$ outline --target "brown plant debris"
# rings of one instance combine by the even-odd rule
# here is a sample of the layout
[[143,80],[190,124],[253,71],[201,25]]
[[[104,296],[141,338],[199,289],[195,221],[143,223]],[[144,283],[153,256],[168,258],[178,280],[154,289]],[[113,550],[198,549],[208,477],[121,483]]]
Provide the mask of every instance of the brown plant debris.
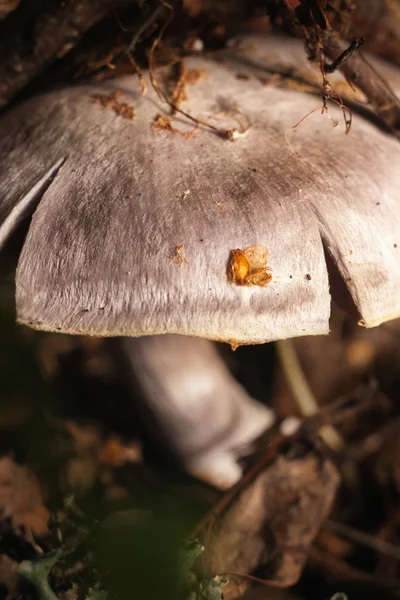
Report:
[[142,71],[140,67],[130,52],[127,55],[128,59],[138,76],[141,85],[142,91],[142,96],[145,96],[147,92],[147,84]]
[[25,532],[25,537],[32,542],[32,535],[41,536],[47,534],[47,526],[49,518],[49,512],[43,503],[38,483],[35,477],[28,469],[17,464],[10,458],[4,457],[0,459],[0,510],[1,520],[10,519],[12,526],[16,529],[24,528]]
[[173,127],[171,117],[165,114],[158,114],[150,127],[155,130],[168,131],[173,134],[189,139],[195,135],[199,129],[199,125],[187,132],[182,131]]
[[152,124],[152,129],[157,130],[166,130],[171,132],[172,133],[180,133],[179,131],[174,128],[173,128],[171,119],[168,115],[162,114],[158,114],[154,120]]
[[323,94],[323,102],[322,113],[328,112],[327,100],[329,100],[339,106],[342,111],[345,124],[345,132],[347,135],[350,131],[352,123],[352,111],[344,104],[342,99],[331,85],[327,77],[326,64],[325,57],[319,40],[319,36],[317,34],[318,53],[321,73],[323,81],[322,80]]
[[135,110],[133,106],[127,103],[120,101],[122,93],[118,90],[109,95],[103,94],[96,95],[94,98],[96,103],[103,107],[104,110],[113,110],[118,115],[124,118],[129,120],[133,120],[135,116]]
[[[238,486],[235,494],[228,492],[229,501],[221,512],[215,511],[203,528],[205,551],[199,562],[200,571],[207,576],[224,575],[229,578],[229,584],[224,589],[224,599],[231,600],[245,591],[251,581],[282,587],[293,585],[299,578],[307,558],[311,544],[331,509],[339,481],[338,473],[332,463],[321,455],[318,449],[299,442],[293,442],[284,448],[245,485]],[[258,579],[249,575],[258,567]]]
[[17,8],[20,0],[0,0],[0,19],[1,19],[5,18],[8,14]]
[[180,244],[175,247],[175,252],[172,258],[172,259],[180,268],[183,264],[188,262],[188,260],[182,255],[183,245]]
[[326,4],[327,4],[325,0],[284,0],[284,2],[289,9],[295,12],[297,19],[305,26],[313,24],[318,25],[321,29],[325,29],[328,25],[327,16],[325,12]]
[[[339,105],[343,112],[346,125],[346,134],[351,128],[351,112],[343,103],[341,99],[329,83],[326,74],[333,72],[337,69],[341,70],[349,84],[356,87],[362,91],[381,120],[398,138],[400,134],[400,102],[386,81],[358,51],[365,39],[361,36],[356,36],[349,46],[344,40],[344,33],[337,23],[333,26],[329,21],[327,10],[331,4],[324,0],[283,0],[288,9],[294,12],[306,38],[306,43],[312,59],[319,59],[323,81],[324,96],[323,101],[326,110],[326,100],[330,100]],[[343,25],[350,16],[351,10],[338,11],[339,21]],[[325,58],[328,57],[332,62],[328,65]]]
[[195,85],[199,81],[208,77],[208,74],[206,70],[202,68],[192,68],[187,70],[186,77],[186,83],[190,85]]
[[176,81],[175,86],[170,99],[174,106],[179,108],[184,101],[187,100],[186,82],[186,78],[188,70],[183,60],[181,60],[176,67],[177,73]]
[[160,86],[155,75],[155,60],[154,55],[166,29],[171,22],[174,16],[174,10],[173,6],[163,0],[160,0],[161,5],[165,7],[169,11],[169,15],[162,26],[158,35],[154,40],[152,45],[148,53],[149,75],[151,84],[154,90],[162,101],[166,102],[171,109],[173,114],[177,112],[196,124],[195,128],[191,133],[192,136],[201,125],[213,131],[224,138],[234,142],[240,134],[245,132],[240,132],[235,129],[222,129],[207,122],[199,119],[183,110],[173,102],[167,93]]
[[243,250],[239,249],[232,250],[228,268],[228,280],[232,283],[239,286],[251,286],[255,285],[265,287],[269,284],[272,278],[270,271],[270,267],[267,266],[268,258],[268,252],[263,245],[253,245]]
[[365,43],[365,39],[361,36],[356,36],[350,45],[346,48],[343,51],[331,64],[325,64],[325,73],[333,73],[337,69],[344,65],[345,61],[349,60],[361,46]]
[[[400,101],[384,79],[361,54],[357,53],[350,56],[346,61],[341,63],[339,67],[348,81],[352,84],[356,85],[366,96],[377,114],[380,118],[390,129],[395,135],[400,136]],[[322,39],[324,52],[335,62],[343,55],[344,49],[343,42],[331,33],[324,32]]]
[[206,70],[201,68],[196,68],[188,69],[184,61],[182,59],[175,67],[172,74],[168,76],[167,81],[173,81],[175,85],[170,98],[171,102],[175,107],[180,108],[181,105],[188,97],[186,85],[194,85],[202,79],[207,77],[208,75]]

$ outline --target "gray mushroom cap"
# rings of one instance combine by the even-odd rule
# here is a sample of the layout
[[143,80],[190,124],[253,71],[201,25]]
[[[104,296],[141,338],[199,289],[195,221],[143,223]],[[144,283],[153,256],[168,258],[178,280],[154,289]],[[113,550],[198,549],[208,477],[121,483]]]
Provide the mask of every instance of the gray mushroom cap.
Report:
[[[188,58],[186,67],[204,70],[204,77],[187,88],[188,97],[181,106],[188,113],[223,129],[252,126],[233,143],[202,126],[190,136],[181,135],[193,130],[193,123],[176,114],[171,125],[182,133],[154,128],[151,124],[167,109],[150,86],[144,97],[137,76],[54,91],[28,101],[5,115],[0,122],[0,243],[4,243],[23,217],[36,207],[19,260],[16,277],[17,318],[20,322],[39,329],[106,336],[175,333],[226,341],[234,344],[257,343],[297,336],[329,332],[330,298],[326,253],[330,256],[355,305],[363,324],[370,327],[400,315],[400,143],[356,113],[350,135],[344,135],[342,124],[333,128],[330,120],[316,113],[304,120],[295,132],[286,133],[296,122],[320,104],[312,94],[263,85],[257,74],[263,51],[268,58],[269,44],[256,37],[252,42],[257,61],[256,72],[247,48],[245,61],[239,61],[237,49],[225,54],[224,61],[197,57]],[[235,285],[228,276],[231,252],[261,244],[267,251],[272,278],[267,287]],[[95,102],[99,95],[109,94],[120,89],[123,101],[134,106],[135,118],[131,121]],[[286,41],[278,41],[284,53]],[[335,107],[330,109],[330,116],[336,117]]]

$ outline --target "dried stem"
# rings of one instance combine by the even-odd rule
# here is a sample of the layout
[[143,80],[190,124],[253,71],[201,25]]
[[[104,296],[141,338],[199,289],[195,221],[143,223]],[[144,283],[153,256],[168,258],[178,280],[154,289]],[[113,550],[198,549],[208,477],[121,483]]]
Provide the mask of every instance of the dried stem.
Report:
[[162,6],[169,10],[169,15],[162,27],[158,35],[155,39],[148,54],[149,62],[149,74],[151,83],[155,91],[161,100],[167,103],[173,111],[181,114],[193,122],[198,126],[201,125],[217,133],[223,137],[233,141],[239,136],[244,134],[247,130],[240,132],[235,129],[227,130],[219,128],[207,122],[197,118],[182,110],[171,100],[163,89],[159,85],[155,75],[154,53],[162,38],[166,29],[172,20],[174,13],[174,7],[163,0],[159,0]]
[[[292,340],[287,340],[283,341],[278,341],[276,345],[282,368],[294,399],[303,417],[310,417],[316,415],[319,411],[319,406],[303,372]],[[329,447],[336,451],[344,450],[344,441],[334,428],[329,425],[322,425],[320,432],[321,436]]]
[[396,559],[400,561],[400,546],[395,546],[395,545],[371,535],[353,528],[345,524],[329,520],[324,523],[323,527],[328,530],[357,544],[364,546],[376,551],[376,552]]
[[[356,53],[339,65],[339,69],[343,72],[347,80],[357,86],[366,96],[374,109],[381,119],[397,137],[400,137],[400,101],[383,78],[360,53]],[[331,32],[324,31],[321,36],[324,52],[332,61],[337,61],[339,56],[342,55],[345,49],[345,44],[340,40]]]

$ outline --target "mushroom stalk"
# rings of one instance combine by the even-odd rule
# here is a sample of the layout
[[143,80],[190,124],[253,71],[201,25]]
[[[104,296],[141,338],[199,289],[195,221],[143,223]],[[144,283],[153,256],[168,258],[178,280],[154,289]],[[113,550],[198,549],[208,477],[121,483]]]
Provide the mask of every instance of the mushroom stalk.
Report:
[[115,350],[121,359],[120,364],[130,387],[134,393],[140,418],[147,435],[158,445],[163,444],[175,455],[187,471],[223,489],[231,486],[240,478],[242,471],[236,460],[248,451],[253,441],[274,422],[274,416],[271,410],[251,398],[230,373],[219,354],[214,344],[206,340],[176,335],[158,335],[138,338],[120,338],[112,342]]

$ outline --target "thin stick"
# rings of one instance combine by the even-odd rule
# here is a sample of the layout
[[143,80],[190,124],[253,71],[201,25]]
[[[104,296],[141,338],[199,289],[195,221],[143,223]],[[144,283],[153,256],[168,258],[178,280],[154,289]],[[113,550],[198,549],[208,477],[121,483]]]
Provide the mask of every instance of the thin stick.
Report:
[[207,122],[197,118],[184,111],[174,104],[165,92],[159,85],[154,74],[155,70],[154,59],[154,53],[163,36],[166,29],[172,20],[175,8],[163,0],[160,0],[161,4],[171,12],[163,25],[158,35],[153,42],[148,55],[149,61],[149,74],[151,83],[159,98],[168,104],[173,111],[181,114],[190,120],[194,122],[197,126],[201,125],[212,130],[227,139],[233,141],[247,132],[247,129],[241,132],[236,129],[231,129],[227,130],[219,128]]
[[[276,341],[276,345],[281,365],[293,396],[302,416],[309,417],[316,415],[319,411],[319,406],[305,376],[301,366],[292,340]],[[344,441],[335,429],[329,425],[323,425],[320,430],[320,434],[329,447],[336,451],[341,451],[344,447]]]
[[147,92],[147,85],[142,71],[140,67],[135,60],[131,52],[127,52],[127,56],[132,66],[133,66],[137,73],[142,89],[142,96],[145,96]]
[[353,41],[348,48],[343,51],[331,64],[325,64],[325,73],[332,73],[343,65],[345,61],[352,57],[354,54],[365,42],[364,38],[361,36],[357,36]]
[[317,43],[320,68],[323,80],[323,88],[324,92],[323,101],[325,109],[327,110],[327,100],[330,100],[337,104],[342,110],[345,123],[345,132],[347,135],[350,131],[352,123],[352,112],[343,102],[341,98],[332,87],[326,75],[326,63],[321,40],[319,34],[316,32]]
[[400,589],[400,580],[387,577],[379,577],[359,570],[336,556],[325,551],[321,551],[318,547],[314,546],[310,548],[309,559],[309,564],[314,569],[320,570],[324,573],[329,573],[329,577],[334,577],[342,581],[360,581],[369,584],[379,585],[387,589]]
[[400,547],[385,541],[369,534],[353,528],[345,524],[329,520],[328,520],[323,524],[323,528],[328,530],[358,544],[369,548],[376,551],[378,553],[384,554],[400,561]]
[[128,55],[134,51],[138,42],[139,42],[142,36],[146,31],[157,19],[163,12],[164,6],[161,4],[152,12],[148,19],[144,21],[144,22],[138,29],[135,33],[130,42],[127,48],[125,49],[124,54]]
[[[367,97],[372,106],[381,119],[391,130],[398,137],[400,137],[400,101],[385,80],[359,52],[340,65],[339,67],[348,81],[350,81],[360,89]],[[322,35],[322,43],[325,54],[334,60],[338,53],[341,56],[343,48],[343,42],[335,37],[332,33],[324,32]]]
[[272,587],[288,587],[296,583],[297,579],[289,582],[285,581],[283,585],[279,585],[279,581],[275,580],[264,579],[251,575],[239,572],[229,572],[219,575],[222,577],[227,577],[227,578],[231,577],[235,578],[235,577],[239,578],[271,588]]
[[298,157],[299,155],[294,149],[292,146],[288,137],[289,133],[297,128],[304,120],[310,116],[315,112],[320,109],[322,114],[325,110],[325,106],[323,105],[315,108],[310,111],[299,120],[298,119],[297,123],[288,129],[285,134],[285,138],[290,150],[291,150],[294,155]]

